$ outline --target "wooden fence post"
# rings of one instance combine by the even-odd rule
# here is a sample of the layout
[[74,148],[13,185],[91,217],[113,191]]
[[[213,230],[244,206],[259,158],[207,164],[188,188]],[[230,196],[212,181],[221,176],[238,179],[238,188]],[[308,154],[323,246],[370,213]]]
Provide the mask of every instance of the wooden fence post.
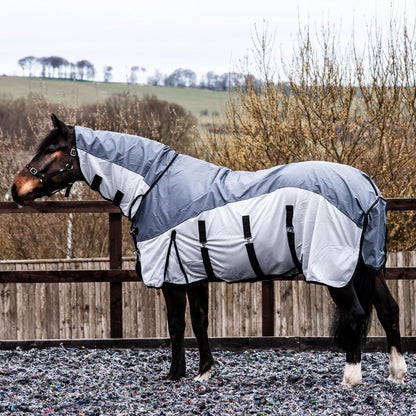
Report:
[[274,282],[269,280],[270,281],[262,281],[262,336],[274,336],[275,319],[274,308]]
[[[109,247],[110,269],[122,269],[122,220],[121,213],[109,213]],[[110,282],[110,334],[111,338],[123,338],[122,294],[122,281],[118,282]]]

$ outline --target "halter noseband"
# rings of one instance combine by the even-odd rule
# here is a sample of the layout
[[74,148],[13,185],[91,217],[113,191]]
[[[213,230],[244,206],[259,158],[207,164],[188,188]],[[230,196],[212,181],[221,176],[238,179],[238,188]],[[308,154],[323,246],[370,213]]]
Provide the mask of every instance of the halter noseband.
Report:
[[[48,189],[51,188],[51,183],[48,181],[52,178],[63,173],[66,173],[70,179],[73,168],[73,162],[77,154],[76,146],[72,146],[69,153],[68,161],[65,166],[51,173],[45,175],[41,173],[38,169],[27,164],[24,168],[28,169],[29,173],[39,179],[43,185],[46,191],[46,194],[48,197],[59,191],[61,189],[58,189],[51,191]],[[68,197],[72,186],[74,183],[70,181],[67,186],[66,193],[65,191],[65,196]]]

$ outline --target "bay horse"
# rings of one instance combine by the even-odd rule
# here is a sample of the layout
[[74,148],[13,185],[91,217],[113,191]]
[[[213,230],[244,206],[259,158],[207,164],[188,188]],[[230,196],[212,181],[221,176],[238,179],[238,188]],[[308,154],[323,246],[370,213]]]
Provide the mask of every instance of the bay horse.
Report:
[[352,387],[361,383],[361,348],[373,305],[385,331],[390,355],[389,366],[391,381],[402,383],[407,370],[402,351],[399,327],[399,309],[384,280],[386,224],[386,203],[375,184],[362,172],[349,166],[325,162],[306,162],[284,165],[256,172],[233,171],[175,152],[169,147],[155,141],[136,136],[67,125],[52,114],[53,128],[41,142],[32,160],[17,174],[12,185],[13,200],[21,205],[29,205],[36,199],[69,187],[76,181],[83,181],[117,206],[132,222],[131,230],[137,254],[137,272],[147,286],[161,288],[166,302],[172,353],[168,379],[176,380],[186,375],[184,340],[186,297],[189,301],[192,326],[199,348],[200,358],[198,380],[207,380],[212,374],[215,366],[208,339],[208,281],[253,281],[271,279],[277,276],[303,273],[306,281],[326,285],[339,313],[335,341],[347,353],[342,384]]

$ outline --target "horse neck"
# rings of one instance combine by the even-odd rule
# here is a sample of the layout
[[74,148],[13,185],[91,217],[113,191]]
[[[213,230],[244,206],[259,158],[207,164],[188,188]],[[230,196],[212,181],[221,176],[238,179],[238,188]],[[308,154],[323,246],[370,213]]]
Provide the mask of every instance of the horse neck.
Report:
[[118,205],[124,214],[130,216],[136,212],[141,200],[141,196],[146,193],[159,173],[169,161],[175,153],[169,147],[157,142],[137,136],[104,131],[94,131],[90,129],[76,127],[76,136],[80,162],[80,167],[86,181],[93,190],[99,191],[102,196]]

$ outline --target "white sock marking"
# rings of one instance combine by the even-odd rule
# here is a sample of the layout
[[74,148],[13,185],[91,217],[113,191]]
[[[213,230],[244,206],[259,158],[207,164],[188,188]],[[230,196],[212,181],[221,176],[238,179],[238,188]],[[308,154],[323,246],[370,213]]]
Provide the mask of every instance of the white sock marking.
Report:
[[361,367],[361,362],[357,363],[346,363],[344,371],[344,379],[343,377],[342,385],[344,385],[348,387],[352,387],[361,384],[362,380]]
[[389,379],[390,380],[397,383],[403,383],[403,379],[407,371],[407,367],[402,354],[398,352],[396,348],[392,347],[391,349],[389,361],[390,374]]

